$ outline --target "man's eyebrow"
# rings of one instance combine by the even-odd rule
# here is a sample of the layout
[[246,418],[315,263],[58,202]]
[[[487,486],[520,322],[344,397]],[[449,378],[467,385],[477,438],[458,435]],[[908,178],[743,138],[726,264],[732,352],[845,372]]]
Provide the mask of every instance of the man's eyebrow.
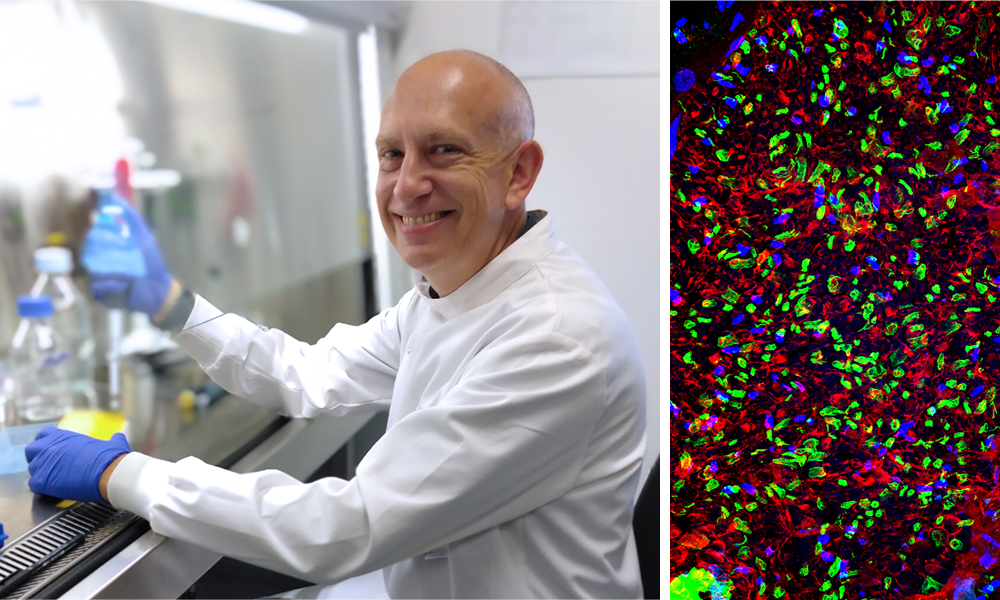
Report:
[[425,139],[427,143],[453,142],[468,143],[469,141],[468,137],[457,132],[443,131],[436,131],[428,134]]
[[[472,142],[468,136],[457,132],[447,131],[437,131],[429,133],[422,138],[422,144],[454,143],[466,145],[470,145]],[[399,145],[398,139],[385,135],[378,135],[375,140],[376,147],[391,147]]]

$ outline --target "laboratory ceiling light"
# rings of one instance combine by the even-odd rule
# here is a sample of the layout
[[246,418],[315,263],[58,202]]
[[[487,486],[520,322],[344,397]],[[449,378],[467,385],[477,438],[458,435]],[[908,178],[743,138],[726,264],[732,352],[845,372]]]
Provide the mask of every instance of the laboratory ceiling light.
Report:
[[308,19],[294,12],[248,0],[141,0],[148,3],[216,18],[290,34],[302,33],[308,26]]

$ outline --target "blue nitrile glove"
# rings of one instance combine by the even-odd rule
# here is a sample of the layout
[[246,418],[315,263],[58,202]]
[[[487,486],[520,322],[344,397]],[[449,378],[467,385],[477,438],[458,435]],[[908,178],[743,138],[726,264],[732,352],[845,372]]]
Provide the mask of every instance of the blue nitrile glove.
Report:
[[107,502],[100,496],[99,485],[100,479],[108,465],[121,455],[132,451],[123,433],[115,433],[110,441],[96,439],[82,434],[53,427],[46,427],[37,434],[35,439],[26,446],[25,451],[30,477],[28,484],[32,492],[67,499],[94,502]]
[[[84,243],[83,259],[90,275],[94,298],[112,308],[120,308],[124,297],[124,307],[133,312],[141,312],[153,317],[159,312],[170,288],[172,279],[164,263],[155,240],[140,215],[123,199],[110,193],[102,194],[99,210],[108,205],[121,209],[112,220],[119,225],[124,224],[129,236],[127,248],[113,247],[108,241],[108,230],[100,231],[101,223],[95,224]],[[115,253],[121,255],[129,252],[139,253],[143,274],[138,274],[126,268],[115,268],[115,260],[108,260]],[[107,215],[99,214],[98,220]]]

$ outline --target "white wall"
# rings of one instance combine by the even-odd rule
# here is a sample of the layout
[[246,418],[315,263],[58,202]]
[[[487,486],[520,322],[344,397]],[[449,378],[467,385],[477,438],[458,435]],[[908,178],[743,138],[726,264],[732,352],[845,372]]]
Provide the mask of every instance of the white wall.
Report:
[[[648,382],[648,442],[643,481],[659,452],[660,411],[659,190],[659,88],[659,75],[634,76],[533,76],[523,78],[536,110],[536,137],[545,151],[545,163],[527,203],[529,209],[548,209],[560,238],[584,257],[601,277],[632,322],[643,354]],[[504,45],[504,2],[414,1],[390,63],[393,73],[385,79],[393,82],[400,72],[421,57],[437,51],[460,48],[474,50],[503,61]],[[635,8],[636,4],[609,2],[602,7],[612,17]],[[619,44],[622,19],[617,20],[619,32],[601,32],[609,44]],[[398,277],[397,298],[413,284],[404,277]]]

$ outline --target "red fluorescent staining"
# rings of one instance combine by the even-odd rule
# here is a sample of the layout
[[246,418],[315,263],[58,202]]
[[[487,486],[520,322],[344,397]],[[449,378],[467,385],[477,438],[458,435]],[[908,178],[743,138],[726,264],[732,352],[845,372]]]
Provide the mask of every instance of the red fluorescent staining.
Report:
[[[722,64],[678,65],[698,73],[694,86],[675,97],[679,122],[671,169],[671,505],[671,578],[703,567],[732,586],[732,598],[980,598],[1000,587],[1000,546],[997,396],[1000,337],[1000,164],[1000,101],[996,79],[1000,44],[998,5],[990,2],[780,3],[718,12],[713,22],[691,17],[679,28],[686,41],[678,60],[715,56]],[[734,32],[727,31],[737,10],[747,18]]]

